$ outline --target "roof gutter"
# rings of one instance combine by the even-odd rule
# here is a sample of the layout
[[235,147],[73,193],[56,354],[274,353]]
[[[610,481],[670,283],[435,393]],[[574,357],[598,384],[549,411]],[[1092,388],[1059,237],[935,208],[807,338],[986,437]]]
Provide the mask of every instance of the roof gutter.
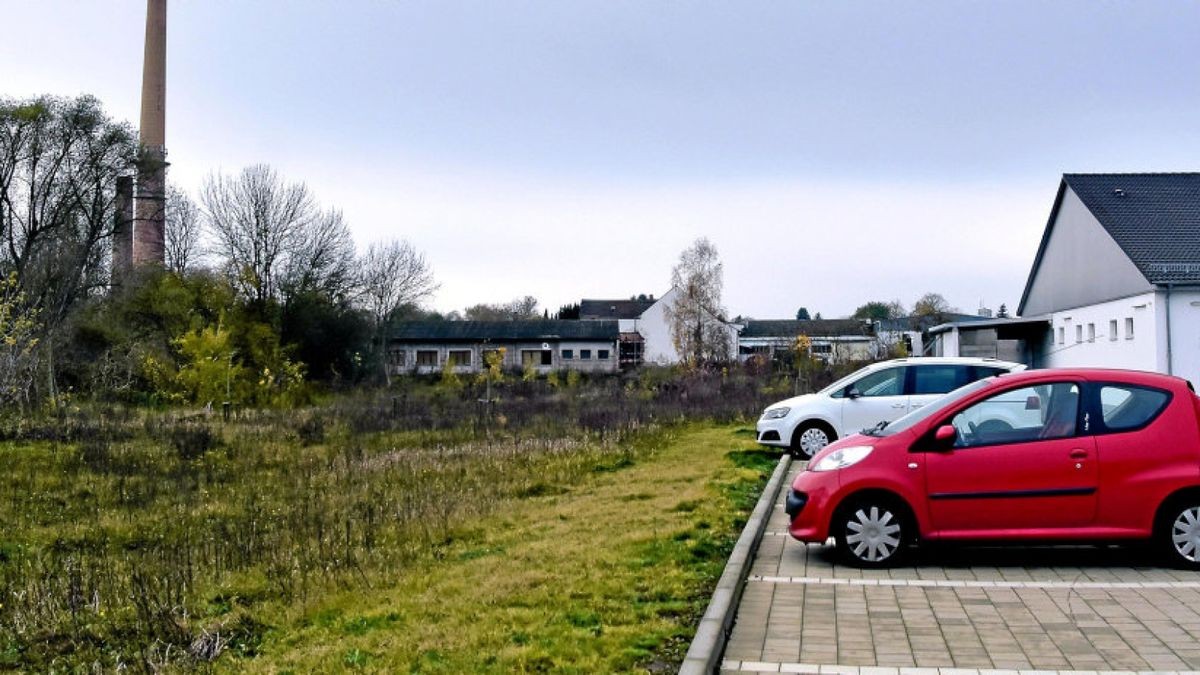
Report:
[[1167,375],[1173,375],[1172,344],[1171,313],[1171,296],[1173,285],[1172,283],[1166,283],[1166,348],[1167,370]]

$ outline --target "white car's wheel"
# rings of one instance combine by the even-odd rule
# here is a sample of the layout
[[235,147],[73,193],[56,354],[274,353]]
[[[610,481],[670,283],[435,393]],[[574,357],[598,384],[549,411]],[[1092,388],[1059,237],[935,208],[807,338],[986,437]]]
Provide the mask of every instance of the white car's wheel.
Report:
[[797,429],[793,436],[791,447],[794,454],[801,459],[810,459],[819,451],[836,439],[835,434],[825,425],[818,423],[806,423]]

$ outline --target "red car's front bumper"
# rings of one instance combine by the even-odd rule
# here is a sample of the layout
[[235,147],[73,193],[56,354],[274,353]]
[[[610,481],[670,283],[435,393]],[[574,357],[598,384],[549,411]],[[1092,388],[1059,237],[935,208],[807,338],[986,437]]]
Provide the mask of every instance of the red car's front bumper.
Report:
[[836,497],[840,484],[838,471],[813,472],[805,470],[796,477],[786,498],[785,507],[790,518],[789,532],[795,539],[810,543],[823,543],[827,540],[833,509],[836,505]]

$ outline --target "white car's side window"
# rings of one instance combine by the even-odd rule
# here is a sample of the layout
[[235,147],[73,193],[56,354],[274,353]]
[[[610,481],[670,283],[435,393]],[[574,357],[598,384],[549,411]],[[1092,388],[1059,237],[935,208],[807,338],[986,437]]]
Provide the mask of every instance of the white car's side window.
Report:
[[949,392],[968,382],[967,373],[967,367],[953,364],[940,364],[936,365],[920,365],[915,367],[913,386],[911,393],[915,395],[937,395]]
[[858,395],[864,397],[897,396],[903,394],[904,382],[904,368],[889,368],[869,374],[850,385],[849,390],[857,391]]

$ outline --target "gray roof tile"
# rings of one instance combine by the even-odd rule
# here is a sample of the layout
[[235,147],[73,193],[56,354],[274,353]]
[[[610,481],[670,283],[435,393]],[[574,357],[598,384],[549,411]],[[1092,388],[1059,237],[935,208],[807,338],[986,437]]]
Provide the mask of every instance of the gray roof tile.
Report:
[[491,342],[581,340],[616,341],[619,334],[617,321],[531,320],[515,321],[426,321],[404,322],[397,325],[392,334],[392,342],[465,342],[478,343],[487,340]]
[[1200,173],[1130,173],[1126,174],[1065,174],[1063,180],[1079,197],[1091,212],[1149,281],[1154,284],[1200,281]]
[[651,306],[658,301],[653,299],[641,300],[636,299],[616,300],[594,299],[583,299],[580,303],[580,317],[587,320],[604,319],[637,319]]
[[828,320],[749,320],[739,335],[746,338],[767,338],[790,337],[802,335],[823,337],[871,335],[871,325],[856,319],[832,319]]

